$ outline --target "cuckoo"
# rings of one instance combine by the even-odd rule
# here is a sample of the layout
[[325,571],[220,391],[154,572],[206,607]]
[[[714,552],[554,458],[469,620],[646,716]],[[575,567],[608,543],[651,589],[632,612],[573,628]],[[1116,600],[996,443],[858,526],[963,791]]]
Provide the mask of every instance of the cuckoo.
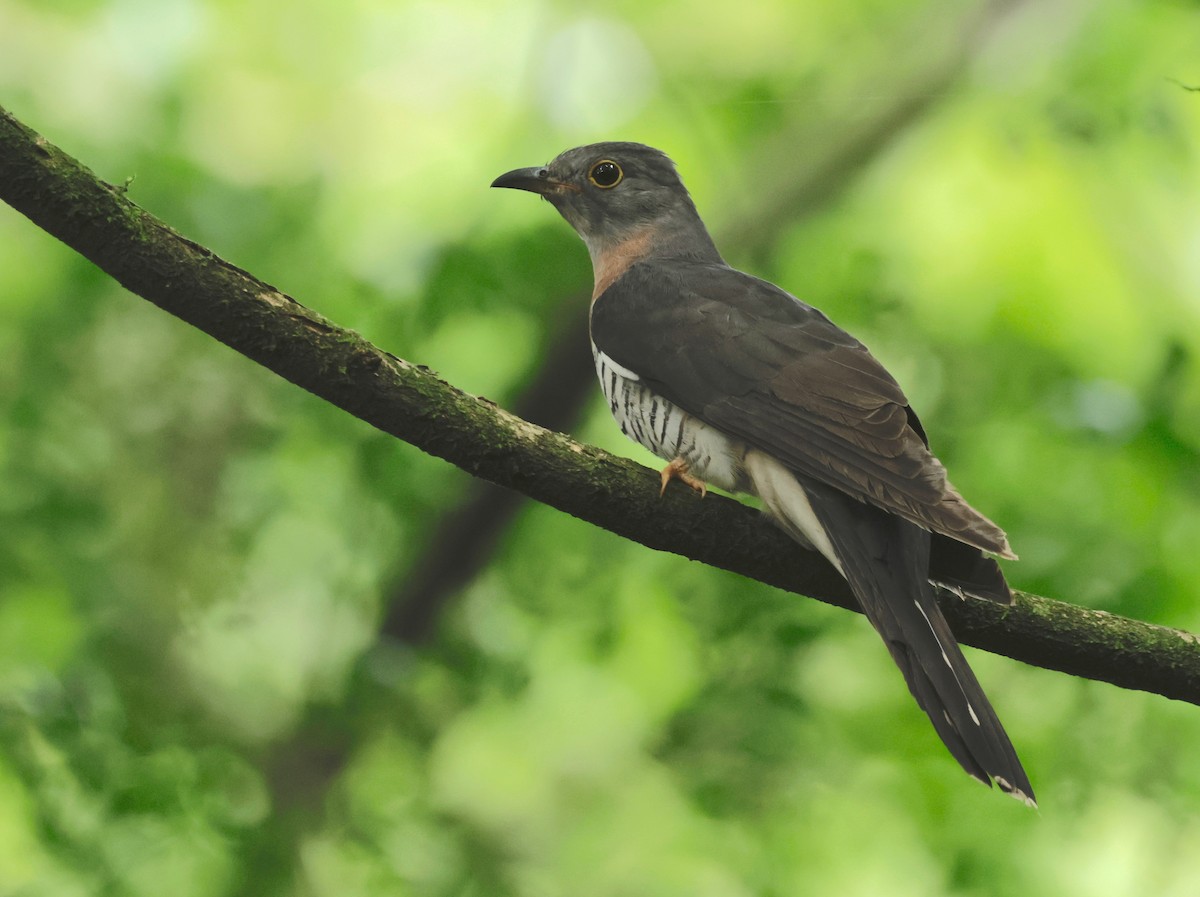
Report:
[[589,329],[595,366],[607,404],[623,433],[668,462],[662,472],[662,490],[675,478],[703,495],[708,485],[758,496],[770,515],[796,543],[819,552],[844,576],[864,613],[883,639],[913,695],[952,755],[971,776],[1034,805],[1033,789],[1012,745],[938,606],[934,583],[981,599],[1010,604],[1013,598],[995,558],[1015,559],[1003,530],[964,501],[929,448],[926,432],[898,384],[865,347],[821,312],[775,285],[730,267],[721,257],[671,159],[656,149],[635,142],[604,142],[567,150],[545,166],[516,169],[498,177],[491,186],[530,191],[549,201],[584,240],[595,271]]

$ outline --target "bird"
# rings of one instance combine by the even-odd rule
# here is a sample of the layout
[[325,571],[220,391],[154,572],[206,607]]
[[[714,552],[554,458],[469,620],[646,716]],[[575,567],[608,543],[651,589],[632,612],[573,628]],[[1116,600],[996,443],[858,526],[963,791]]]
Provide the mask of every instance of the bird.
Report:
[[724,262],[671,158],[661,151],[636,142],[608,141],[567,149],[545,165],[514,169],[493,180],[492,187],[529,191],[548,201],[584,240],[594,269],[589,333],[595,366],[607,406],[624,434],[667,462],[661,473],[660,496],[674,479],[704,495],[710,483],[730,492],[756,495],[771,518],[800,546],[820,553],[845,579],[865,615],[883,639],[910,691],[952,756],[971,777],[1036,807],[1033,789],[1015,750],[938,605],[935,583],[963,595],[1010,605],[1014,598],[996,559],[1016,559],[1003,530],[969,505],[949,481],[944,466],[931,451],[925,430],[898,383],[863,344],[819,310],[767,281],[736,269]]

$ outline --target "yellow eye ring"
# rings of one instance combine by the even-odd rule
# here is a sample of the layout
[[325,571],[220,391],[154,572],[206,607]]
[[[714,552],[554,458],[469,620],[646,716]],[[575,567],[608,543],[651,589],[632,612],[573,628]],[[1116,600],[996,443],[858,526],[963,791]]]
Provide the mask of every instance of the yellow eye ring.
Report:
[[589,171],[588,180],[597,187],[603,189],[610,189],[616,186],[622,181],[624,174],[620,166],[614,161],[607,159],[602,159],[594,164]]

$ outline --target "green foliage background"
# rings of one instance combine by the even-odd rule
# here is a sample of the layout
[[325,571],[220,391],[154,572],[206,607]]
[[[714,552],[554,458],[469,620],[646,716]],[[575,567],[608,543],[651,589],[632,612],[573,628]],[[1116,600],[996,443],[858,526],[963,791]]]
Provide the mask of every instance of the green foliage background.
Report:
[[[863,619],[632,544],[540,506],[525,506],[488,568],[452,602],[431,643],[415,649],[376,640],[379,616],[470,478],[335,411],[127,293],[5,206],[0,213],[0,895],[650,895],[1194,895],[1200,888],[1200,709],[968,652],[1030,770],[1043,808],[1035,813],[971,783],[944,752]],[[957,486],[1008,531],[1023,561],[1006,567],[1016,587],[1173,626],[1200,631],[1200,92],[1200,9],[1187,2],[1027,2],[986,25],[964,68],[815,214],[796,206],[756,219],[816,148],[915,90],[922,67],[950,51],[972,8],[945,0],[612,3],[363,0],[305,4],[268,0],[0,0],[0,103],[52,139],[184,233],[398,355],[434,367],[458,386],[509,405],[535,372],[566,301],[591,283],[584,247],[544,203],[485,189],[494,175],[593,139],[639,139],[670,151],[714,230],[744,237],[731,261],[781,283],[862,337],[904,382]],[[636,456],[595,401],[579,437]]]

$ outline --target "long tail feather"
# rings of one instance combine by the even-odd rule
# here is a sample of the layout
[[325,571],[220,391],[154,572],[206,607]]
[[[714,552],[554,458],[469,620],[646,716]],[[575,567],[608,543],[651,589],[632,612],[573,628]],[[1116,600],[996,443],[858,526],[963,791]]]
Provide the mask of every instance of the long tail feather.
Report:
[[929,582],[931,537],[927,531],[821,484],[788,482],[782,467],[753,457],[747,468],[770,512],[800,541],[818,547],[843,572],[868,619],[880,633],[915,698],[952,755],[970,775],[990,786],[993,781],[1004,791],[1034,807],[1034,792],[1013,746],[939,609],[933,587]]
[[1032,805],[1035,800],[1031,784],[1004,729],[945,620],[928,579],[930,534],[918,527],[821,486],[806,488],[812,509],[829,536],[847,578],[869,620],[881,634],[919,705],[927,713],[943,742],[968,773],[985,782],[993,780],[1004,791]]

